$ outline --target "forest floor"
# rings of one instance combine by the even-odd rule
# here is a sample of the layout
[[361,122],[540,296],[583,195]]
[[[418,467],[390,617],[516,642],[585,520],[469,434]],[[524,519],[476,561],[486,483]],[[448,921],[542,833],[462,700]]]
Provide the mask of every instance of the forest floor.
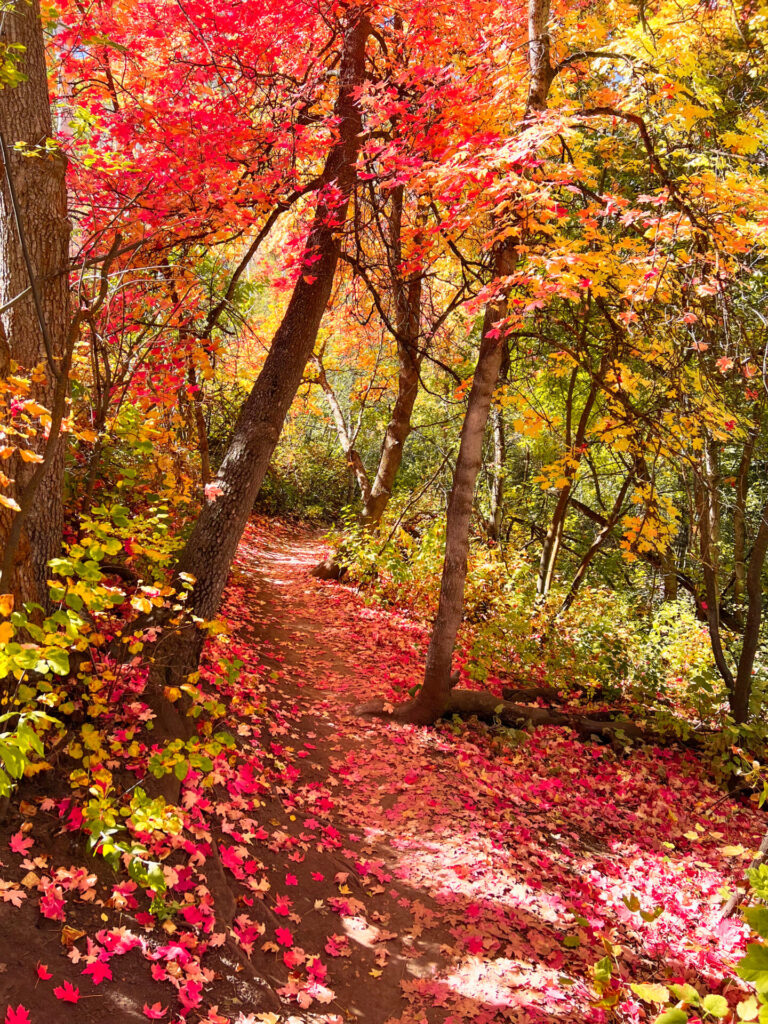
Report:
[[[222,610],[231,633],[208,645],[209,669],[223,657],[244,663],[232,674],[203,673],[227,705],[226,726],[239,737],[237,755],[215,766],[212,780],[191,774],[184,783],[185,832],[157,852],[180,911],[169,921],[149,911],[135,887],[84,856],[71,801],[46,799],[32,787],[0,833],[0,1007],[9,1024],[163,1021],[340,1024],[653,1020],[658,1009],[626,993],[627,982],[688,981],[735,1001],[744,995],[731,970],[745,942],[740,919],[721,921],[722,896],[740,876],[766,825],[753,805],[724,798],[692,753],[674,749],[629,749],[581,742],[567,729],[551,727],[506,738],[483,726],[447,723],[432,729],[359,720],[354,706],[376,695],[396,701],[420,678],[428,635],[426,624],[370,603],[351,586],[318,582],[307,573],[323,554],[322,541],[305,529],[261,520],[248,527]],[[598,1006],[592,967],[608,953],[623,993],[613,1008]],[[231,952],[226,925],[252,961],[254,977]],[[120,721],[114,722],[112,751],[119,762]]]

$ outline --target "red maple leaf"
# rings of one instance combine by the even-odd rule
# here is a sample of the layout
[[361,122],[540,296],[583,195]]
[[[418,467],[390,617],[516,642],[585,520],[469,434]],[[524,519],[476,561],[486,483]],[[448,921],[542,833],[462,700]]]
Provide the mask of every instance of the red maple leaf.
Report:
[[83,975],[90,975],[94,985],[99,985],[105,980],[112,980],[112,974],[111,970],[107,964],[101,960],[97,960],[87,966],[82,972]]
[[73,985],[68,981],[64,981],[62,985],[54,989],[54,994],[58,1000],[74,1003],[77,1003],[80,997],[79,988]]
[[27,1009],[23,1005],[19,1004],[15,1009],[12,1006],[8,1005],[5,1018],[5,1024],[30,1024],[30,1020]]
[[25,837],[21,831],[17,831],[11,838],[9,844],[11,851],[24,856],[32,846],[34,841],[31,837]]

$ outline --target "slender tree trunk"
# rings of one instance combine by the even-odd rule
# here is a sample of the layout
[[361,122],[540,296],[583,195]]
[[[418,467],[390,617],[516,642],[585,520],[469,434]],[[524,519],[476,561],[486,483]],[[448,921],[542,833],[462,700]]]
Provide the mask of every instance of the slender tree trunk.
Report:
[[716,665],[729,693],[729,698],[733,703],[735,681],[724,651],[721,633],[718,543],[719,539],[718,484],[717,462],[711,441],[706,440],[702,470],[695,482],[701,564],[705,590],[705,609],[712,650]]
[[193,391],[191,405],[200,459],[201,482],[204,488],[211,480],[211,472],[208,437],[202,402],[202,389],[198,382],[193,360],[190,353],[188,364],[188,382],[195,390]]
[[401,269],[402,257],[402,221],[404,197],[404,188],[400,185],[393,193],[389,229],[392,254],[390,268],[395,307],[395,325],[397,332],[397,347],[399,368],[397,396],[386,431],[381,451],[378,468],[363,508],[362,521],[368,527],[375,526],[381,519],[391,496],[396,476],[402,461],[404,444],[411,431],[411,417],[418,392],[419,376],[423,353],[419,351],[422,281],[421,273],[415,273],[404,279]]
[[[476,482],[482,462],[483,438],[506,347],[506,339],[495,335],[494,325],[506,319],[508,311],[506,291],[500,290],[486,308],[477,363],[461,435],[460,444],[447,511],[446,528],[446,545],[437,615],[433,626],[426,662],[424,681],[416,700],[398,710],[397,717],[418,724],[430,724],[440,717],[448,704],[452,686],[451,667],[456,638],[463,615],[464,590],[467,568],[470,520]],[[525,120],[546,109],[546,99],[554,74],[550,59],[550,43],[547,29],[549,17],[549,0],[529,0],[529,64],[531,75]],[[511,238],[495,252],[494,277],[501,290],[500,279],[510,276],[516,267],[518,238]]]
[[498,543],[500,537],[503,514],[504,488],[504,468],[506,453],[505,429],[503,411],[502,406],[494,405],[492,411],[494,450],[490,502],[489,536]]
[[[495,335],[492,329],[507,316],[507,298],[503,291],[486,308],[478,358],[461,434],[460,444],[447,511],[445,554],[438,608],[428,651],[423,685],[416,700],[403,711],[407,721],[428,725],[441,715],[450,695],[452,659],[458,630],[463,616],[463,603],[469,545],[469,529],[476,482],[482,460],[483,439],[493,396],[502,362],[506,339]],[[517,254],[510,245],[497,253],[494,278],[500,279],[513,273]]]
[[610,513],[606,518],[604,524],[597,533],[582,560],[573,579],[570,587],[557,613],[556,618],[562,617],[571,606],[585,578],[590,565],[612,532],[619,520],[627,493],[633,481],[631,473],[624,481],[617,495]]
[[354,446],[354,440],[349,430],[337,397],[329,381],[321,358],[317,357],[314,361],[317,369],[319,383],[328,403],[345,457],[351,480],[356,481],[364,502],[368,501],[370,494],[370,483],[365,466],[359,453]]
[[97,435],[90,458],[85,482],[84,497],[85,504],[88,505],[92,499],[101,464],[104,445],[104,433],[107,416],[106,402],[104,406],[100,411],[92,427]]
[[[0,124],[7,160],[0,169],[0,306],[33,288],[0,316],[1,347],[0,372],[7,375],[10,359],[18,365],[17,373],[23,376],[42,364],[46,382],[33,386],[32,398],[49,410],[55,405],[57,376],[68,372],[65,365],[69,325],[68,288],[68,244],[70,231],[65,182],[66,159],[58,152],[25,157],[15,146],[44,147],[52,135],[52,127],[39,0],[19,0],[2,18],[2,41],[24,46],[19,62],[26,79],[16,87],[0,89]],[[47,562],[60,551],[62,528],[63,445],[57,436],[42,475],[35,484],[34,499],[24,517],[23,525],[0,591],[13,593],[16,600],[47,604]],[[11,481],[0,488],[0,493],[19,504],[35,476],[38,464],[13,456],[1,467]],[[14,518],[19,513],[0,503],[0,550],[8,554]],[[41,457],[46,446],[42,425],[30,446]]]
[[765,558],[768,551],[768,502],[762,509],[760,522],[747,566],[746,579],[747,613],[741,650],[731,700],[731,709],[737,723],[744,723],[748,718],[754,662],[760,639],[760,629],[762,618],[763,591],[762,580]]
[[[341,235],[355,181],[355,166],[361,142],[362,116],[356,98],[365,76],[365,51],[370,25],[360,11],[353,11],[345,31],[339,75],[339,92],[335,109],[338,126],[338,136],[327,157],[318,204],[305,249],[306,257],[315,259],[296,284],[282,321],[276,332],[262,370],[240,412],[227,452],[213,482],[219,492],[206,502],[176,565],[176,579],[186,573],[195,578],[188,605],[195,615],[207,621],[216,615],[235,552],[265,475],[284,422],[312,352],[325,308],[330,296],[341,246]],[[147,695],[160,717],[159,726],[172,734],[183,731],[172,706],[160,699],[163,685],[181,679],[197,668],[203,640],[200,630],[188,628],[176,631],[167,630],[156,649]]]
[[[537,585],[537,600],[542,601],[547,597],[551,588],[557,557],[559,552],[573,488],[573,478],[578,470],[578,466],[569,468],[567,474],[569,482],[560,489],[550,525],[542,547]],[[592,382],[588,396],[581,414],[573,441],[568,435],[569,454],[572,460],[578,464],[581,460],[581,452],[585,439],[591,413],[598,393],[599,385],[610,362],[606,353],[595,378]],[[569,423],[570,421],[570,407],[572,393],[569,397]]]
[[674,553],[672,549],[668,548],[661,557],[661,562],[663,586],[663,602],[673,602],[677,600],[678,594],[678,579]]
[[746,505],[749,488],[749,474],[758,430],[751,430],[745,445],[736,478],[736,489],[733,519],[734,541],[734,571],[735,577],[733,591],[734,603],[739,604],[743,598],[747,573],[746,546]]

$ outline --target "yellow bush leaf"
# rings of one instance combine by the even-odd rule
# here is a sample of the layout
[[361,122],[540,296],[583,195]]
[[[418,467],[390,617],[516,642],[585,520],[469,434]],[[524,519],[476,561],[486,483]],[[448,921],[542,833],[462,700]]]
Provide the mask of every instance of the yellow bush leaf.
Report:
[[19,453],[23,461],[30,462],[41,463],[43,460],[43,456],[28,449],[19,449]]

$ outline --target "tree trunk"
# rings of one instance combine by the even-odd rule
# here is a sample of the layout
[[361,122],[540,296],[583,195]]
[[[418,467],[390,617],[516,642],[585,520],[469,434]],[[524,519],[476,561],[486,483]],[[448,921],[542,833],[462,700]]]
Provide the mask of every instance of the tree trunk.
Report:
[[490,502],[489,536],[498,543],[500,537],[503,514],[504,488],[504,467],[506,452],[505,426],[502,406],[495,405],[492,410],[492,415],[494,442],[494,450]]
[[606,518],[604,524],[597,533],[581,562],[575,574],[568,592],[563,600],[555,618],[559,619],[566,613],[571,606],[585,578],[590,565],[612,532],[619,520],[627,493],[634,479],[631,473],[625,479],[617,495],[610,513]]
[[324,394],[332,415],[339,439],[343,449],[351,481],[356,481],[364,502],[368,500],[370,493],[370,483],[366,469],[361,457],[355,446],[355,441],[348,427],[338,399],[328,379],[321,357],[317,356],[314,361],[318,375],[317,379]]
[[713,656],[718,670],[725,684],[732,704],[735,697],[734,690],[735,681],[722,644],[720,606],[719,561],[718,549],[719,539],[719,472],[717,456],[711,441],[707,439],[704,446],[703,462],[694,482],[698,519],[700,556],[705,589],[705,610]]
[[[176,579],[183,573],[195,577],[188,606],[196,616],[208,620],[216,615],[234,555],[266,472],[285,419],[313,350],[320,323],[331,291],[341,245],[341,235],[355,181],[355,166],[361,142],[362,116],[355,98],[364,80],[366,43],[371,27],[360,11],[351,15],[345,33],[339,75],[339,92],[335,109],[339,133],[327,157],[318,204],[305,248],[306,270],[298,280],[263,367],[239,415],[230,443],[213,483],[219,492],[204,505],[176,566]],[[163,684],[183,677],[196,669],[203,642],[201,630],[190,628],[166,633],[158,647],[147,693],[156,710],[167,716],[169,732],[181,731],[172,706],[157,700]]]
[[[486,308],[477,363],[461,434],[460,444],[447,511],[445,553],[437,615],[434,623],[428,650],[423,684],[416,699],[396,710],[396,717],[417,724],[431,724],[444,713],[448,705],[452,687],[451,668],[456,638],[463,614],[463,603],[469,545],[469,528],[476,481],[482,462],[483,439],[493,396],[506,349],[506,338],[491,336],[493,326],[507,317],[508,307],[506,291],[501,290]],[[555,74],[550,61],[550,44],[547,28],[549,17],[549,0],[529,0],[529,63],[531,75],[525,120],[545,109],[548,91]],[[521,240],[512,236],[496,251],[494,270],[497,287],[502,288],[499,279],[512,275],[517,263],[517,245]],[[369,712],[371,707],[362,707],[361,713]]]
[[735,721],[743,724],[748,718],[752,684],[754,662],[760,639],[760,629],[762,618],[762,579],[765,560],[768,549],[768,502],[761,511],[761,519],[747,566],[746,579],[747,613],[741,650],[730,702]]
[[[445,554],[438,608],[428,651],[423,685],[415,701],[402,710],[402,718],[421,724],[429,724],[442,714],[451,693],[451,667],[456,638],[463,614],[463,603],[469,545],[469,529],[476,482],[482,460],[483,439],[493,396],[502,362],[506,339],[499,336],[492,329],[507,317],[507,299],[503,290],[486,307],[478,359],[461,434],[460,444],[447,511]],[[497,253],[494,278],[498,279],[512,274],[516,261],[516,251],[509,245]]]
[[412,274],[405,280],[402,274],[402,218],[404,198],[403,185],[393,191],[389,231],[392,253],[390,267],[395,306],[395,321],[399,367],[397,396],[386,431],[376,474],[363,508],[362,521],[368,527],[375,526],[380,521],[391,496],[396,476],[402,461],[404,443],[411,431],[411,418],[418,391],[420,370],[423,354],[419,349],[421,309],[422,277],[420,273]]
[[202,386],[198,382],[193,359],[191,353],[188,359],[188,382],[194,390],[192,395],[191,406],[200,459],[201,480],[203,488],[211,481],[211,472],[208,437],[202,400]]
[[733,596],[734,602],[738,605],[743,598],[747,572],[746,549],[746,506],[749,487],[749,473],[753,456],[754,448],[759,427],[751,430],[745,444],[736,479],[736,487],[733,520],[734,542],[734,577]]
[[670,547],[660,556],[661,560],[663,587],[663,602],[673,602],[677,600],[678,596],[678,579],[675,561],[674,551]]
[[[609,364],[607,352],[601,361],[600,367],[592,382],[589,393],[580,417],[574,438],[570,438],[570,425],[572,390],[569,395],[568,426],[567,442],[572,465],[568,467],[567,475],[569,482],[560,489],[549,529],[543,543],[537,584],[537,601],[544,601],[549,593],[551,586],[573,488],[573,480],[578,469],[591,414],[599,389],[599,383],[603,378]],[[575,375],[571,380],[574,385],[576,381]]]
[[[30,396],[50,411],[55,403],[57,377],[68,372],[65,365],[69,324],[68,291],[68,246],[70,230],[67,214],[64,156],[57,152],[23,157],[16,144],[44,149],[52,128],[39,0],[20,0],[4,16],[1,27],[3,43],[18,43],[25,48],[18,61],[26,79],[15,87],[0,89],[0,127],[7,159],[0,171],[0,306],[27,292],[0,316],[0,335],[4,340],[0,372],[5,377],[10,359],[19,365],[18,373],[23,376],[42,364],[46,382],[34,385]],[[62,532],[63,447],[59,436],[53,435],[54,452],[46,461],[45,473],[33,482],[38,463],[23,461],[15,454],[1,467],[12,481],[1,489],[4,496],[21,505],[31,485],[35,492],[5,574],[0,591],[13,593],[17,602],[31,601],[47,605],[47,562],[59,552]],[[0,549],[8,554],[15,511],[0,504]],[[41,457],[46,446],[42,425],[29,446]]]

